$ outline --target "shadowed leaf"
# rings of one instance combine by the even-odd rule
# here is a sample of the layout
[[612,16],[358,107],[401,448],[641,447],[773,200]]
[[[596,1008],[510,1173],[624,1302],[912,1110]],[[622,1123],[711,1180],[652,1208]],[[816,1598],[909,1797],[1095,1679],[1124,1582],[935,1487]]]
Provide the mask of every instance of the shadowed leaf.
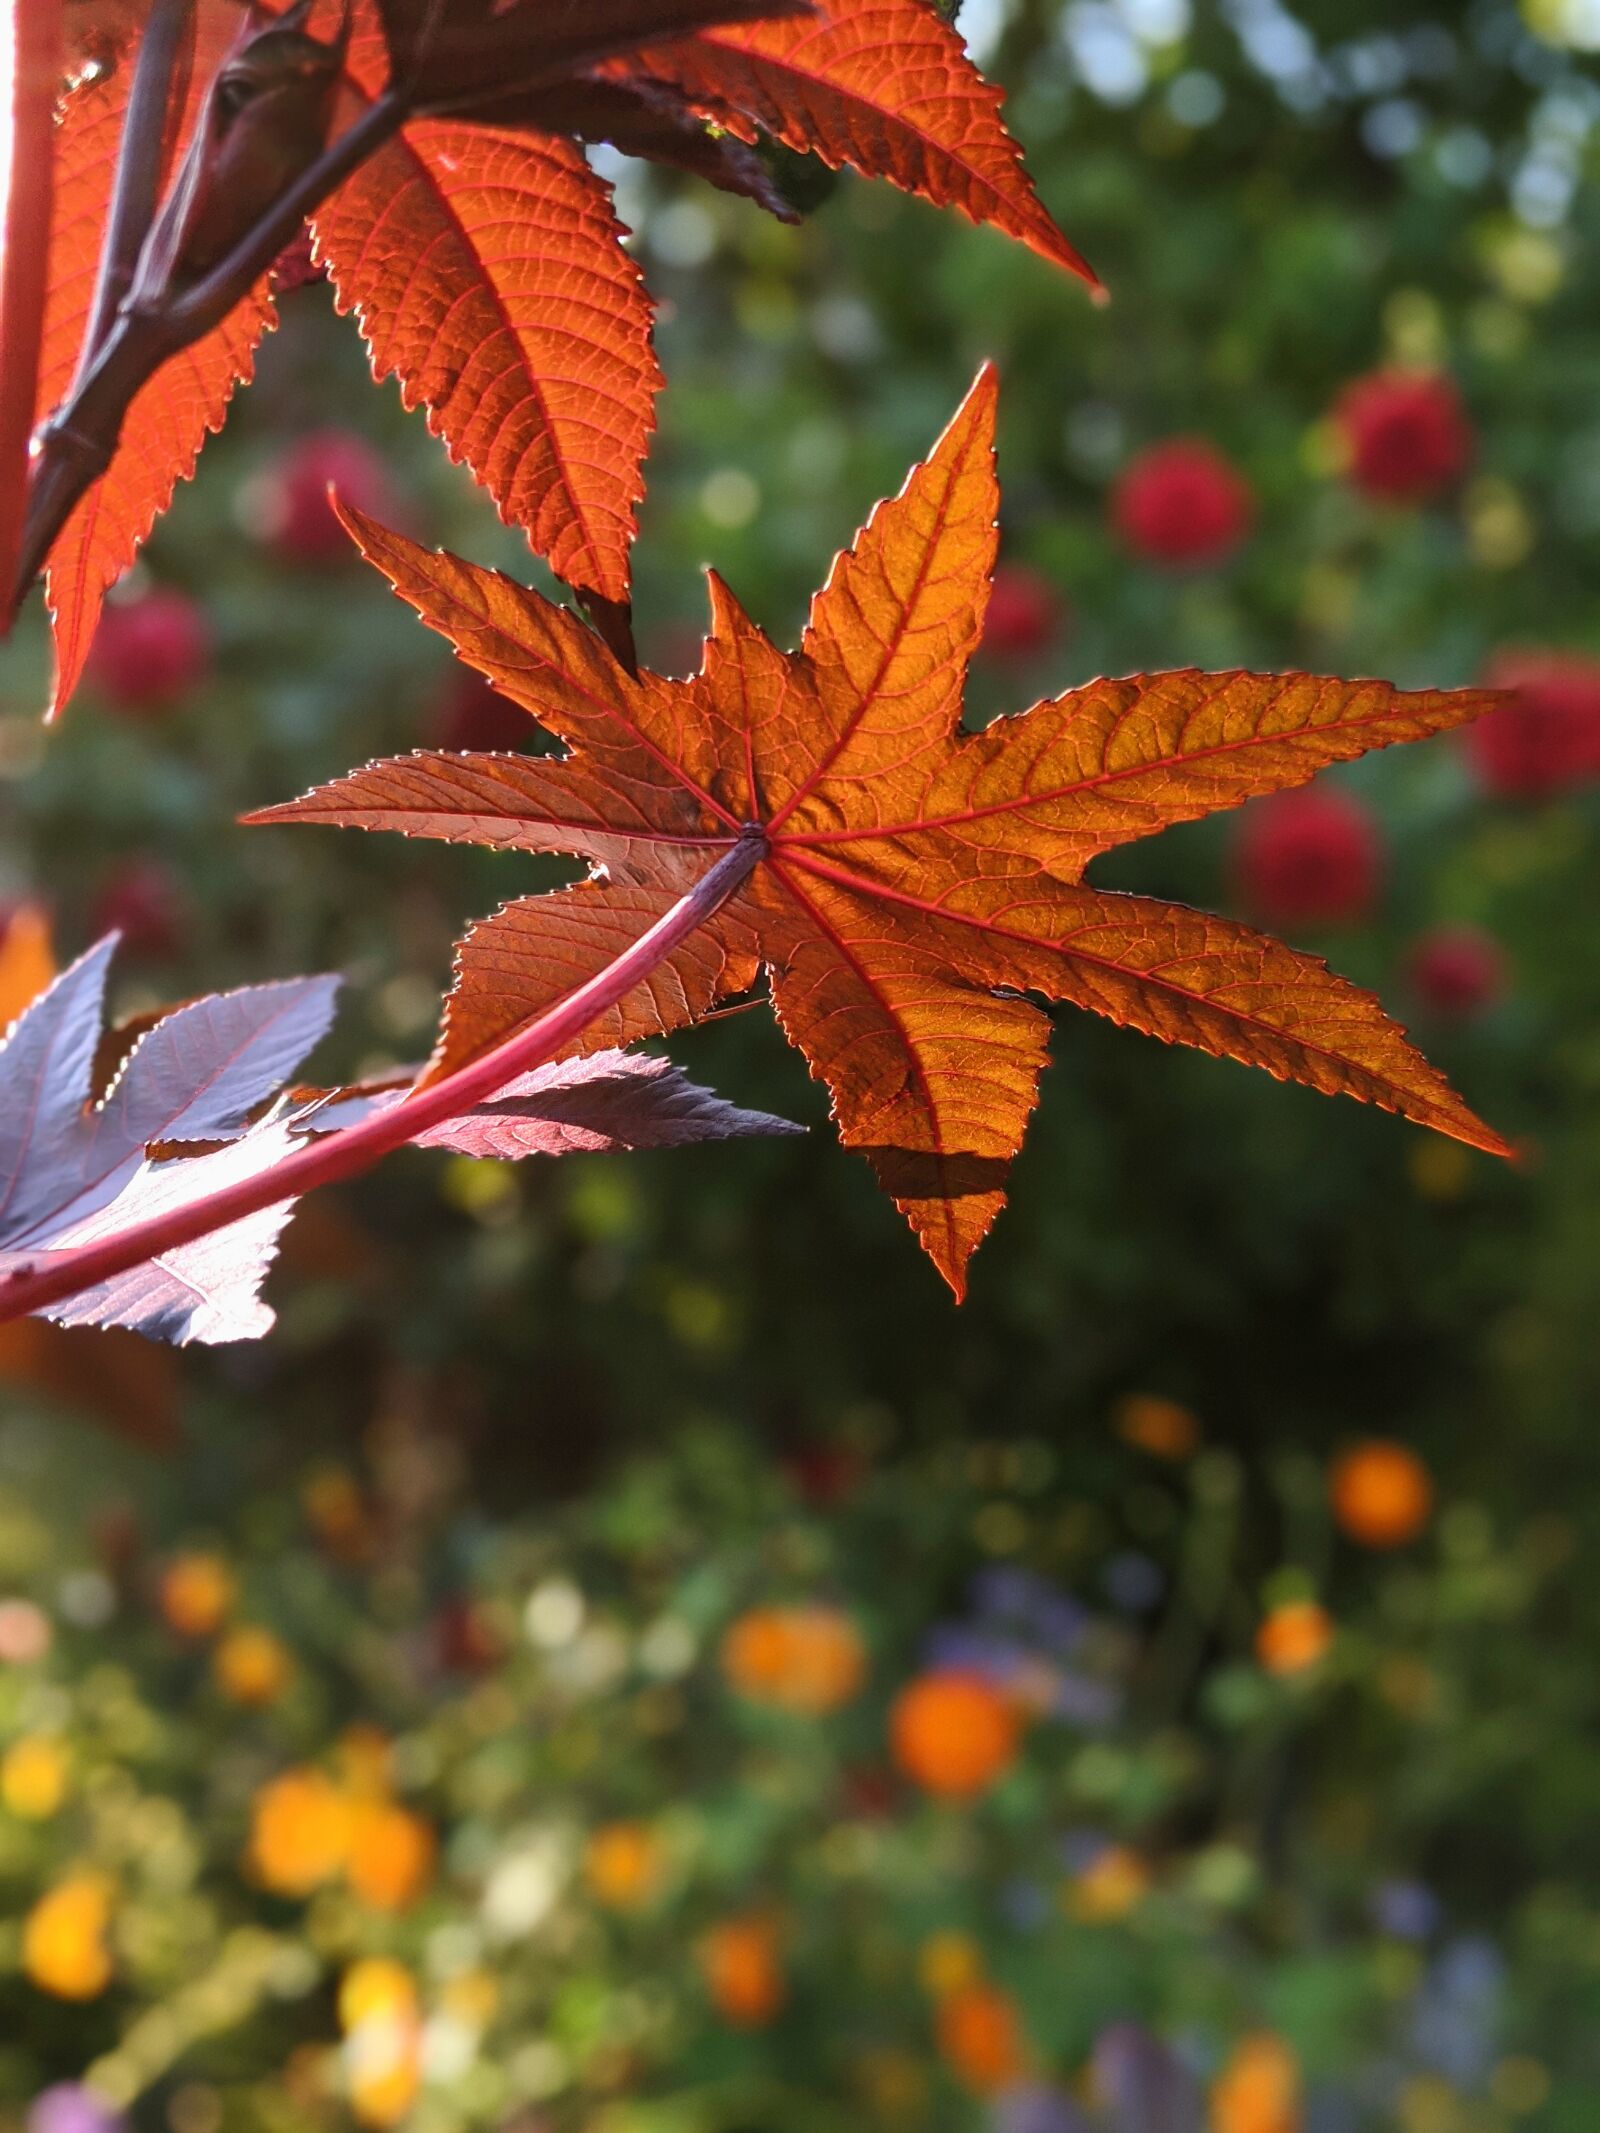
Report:
[[419,109],[434,111],[476,104],[480,99],[570,73],[651,39],[679,37],[707,26],[806,11],[807,0],[543,0],[511,7],[490,0],[376,0],[395,75],[402,79],[415,74]]
[[[610,1050],[552,1063],[513,1079],[491,1099],[418,1135],[413,1144],[472,1156],[508,1159],[679,1147],[721,1139],[794,1135],[805,1130],[784,1119],[734,1106],[691,1080],[665,1058]],[[336,1091],[307,1122],[315,1130],[343,1129],[377,1106],[399,1103],[410,1083]]]
[[476,116],[481,123],[529,126],[551,133],[568,132],[588,144],[605,143],[627,154],[648,159],[702,178],[725,191],[751,199],[781,220],[798,221],[797,212],[775,181],[761,155],[731,135],[715,129],[656,81],[620,75],[605,79],[582,78],[547,89],[538,89],[477,108]]

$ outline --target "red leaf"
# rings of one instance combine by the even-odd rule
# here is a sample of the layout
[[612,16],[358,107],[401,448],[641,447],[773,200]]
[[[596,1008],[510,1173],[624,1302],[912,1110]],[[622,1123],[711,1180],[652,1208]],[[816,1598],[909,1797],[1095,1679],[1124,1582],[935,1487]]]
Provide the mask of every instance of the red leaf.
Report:
[[425,755],[371,767],[255,819],[316,820],[588,856],[608,878],[507,907],[464,940],[435,1074],[474,1058],[599,969],[757,821],[766,851],[743,887],[582,1048],[692,1021],[767,964],[778,1019],[831,1092],[842,1139],[864,1152],[954,1290],[999,1208],[1045,1064],[1049,1022],[1033,999],[1070,1002],[1137,1029],[1392,1109],[1485,1150],[1507,1152],[1367,995],[1280,942],[1227,920],[1085,885],[1084,864],[1109,846],[1307,779],[1320,765],[1461,723],[1498,701],[1492,691],[1402,693],[1380,682],[1186,672],[1092,684],[972,736],[959,730],[966,665],[980,639],[995,544],[994,379],[986,370],[932,454],[836,563],[797,654],[780,653],[715,578],[703,672],[682,683],[624,672],[571,616],[523,588],[348,514],[367,555],[468,660],[572,747],[568,759]]
[[318,256],[327,262],[343,308],[356,310],[379,378],[398,373],[406,406],[427,405],[431,427],[486,485],[507,520],[526,529],[532,545],[566,581],[618,602],[628,595],[628,556],[659,374],[650,345],[651,307],[610,206],[609,189],[568,139],[421,119],[359,171],[315,217]]
[[[656,888],[594,882],[512,903],[470,929],[461,945],[441,1038],[423,1083],[436,1082],[499,1044],[605,968],[676,901],[682,887]],[[747,923],[722,913],[656,968],[649,981],[588,1027],[569,1052],[618,1047],[680,1028],[703,1017],[718,999],[747,989],[755,980],[760,961]]]
[[630,59],[628,70],[647,69],[741,138],[754,142],[763,130],[796,151],[818,153],[831,167],[848,166],[997,227],[1099,288],[1098,278],[1045,212],[1022,165],[1020,151],[1001,122],[1001,95],[968,60],[960,36],[923,0],[825,0],[817,20],[782,20],[713,28]]
[[[342,307],[358,312],[378,377],[397,375],[406,406],[426,405],[431,425],[559,573],[585,595],[597,627],[627,661],[629,554],[659,375],[650,344],[652,310],[599,180],[577,143],[602,137],[788,212],[752,147],[765,132],[994,223],[1050,258],[1094,279],[1039,204],[999,116],[999,95],[970,64],[956,35],[923,0],[871,0],[816,19],[803,0],[549,0],[508,8],[483,0],[354,0],[342,120],[409,75],[419,34],[430,40],[408,89],[416,116],[321,208],[314,225]],[[61,707],[81,672],[104,591],[131,559],[250,369],[254,344],[273,319],[268,277],[221,327],[165,367],[132,402],[112,469],[72,514],[48,560]],[[52,254],[53,291],[41,416],[62,399],[77,369],[128,89],[135,10],[117,12],[100,48],[107,71],[68,98],[61,125],[63,184]],[[185,132],[241,17],[216,0],[203,9]],[[344,0],[319,0],[313,26],[326,40],[339,29]],[[261,15],[284,17],[291,0],[257,0]]]
[[[58,715],[78,684],[106,591],[129,565],[180,481],[192,475],[206,437],[221,428],[234,387],[252,375],[254,346],[275,321],[265,280],[219,327],[165,364],[131,401],[112,466],[79,503],[54,543],[48,560],[47,595],[54,623],[56,666],[51,715]],[[113,187],[118,146],[133,69],[127,56],[68,96],[59,120],[56,195],[38,412],[41,421],[61,402],[72,383],[93,300],[97,263]],[[228,7],[199,8],[188,108],[176,152],[180,155],[212,75],[237,34],[240,18]]]

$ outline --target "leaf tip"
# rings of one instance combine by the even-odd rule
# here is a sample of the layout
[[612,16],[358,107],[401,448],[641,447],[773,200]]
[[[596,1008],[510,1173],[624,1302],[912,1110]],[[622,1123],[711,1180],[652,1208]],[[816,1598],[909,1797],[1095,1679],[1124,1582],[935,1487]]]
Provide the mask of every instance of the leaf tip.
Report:
[[705,569],[709,614],[708,634],[703,648],[702,671],[706,669],[704,654],[712,645],[726,642],[742,633],[753,632],[756,627],[744,605],[727,581],[713,566]]
[[924,464],[926,468],[988,451],[992,463],[995,447],[1000,379],[998,363],[992,358],[985,359]]
[[1526,1141],[1509,1141],[1491,1128],[1479,1122],[1480,1134],[1471,1144],[1484,1153],[1508,1162],[1513,1168],[1525,1172],[1534,1164],[1537,1152],[1533,1143]]
[[1000,384],[999,362],[994,357],[985,357],[981,363],[962,404],[962,413],[970,410],[977,414],[997,407]]
[[354,504],[346,501],[340,494],[335,484],[330,481],[325,488],[325,494],[329,505],[341,525],[365,558],[372,560],[369,542],[387,534],[389,530]]

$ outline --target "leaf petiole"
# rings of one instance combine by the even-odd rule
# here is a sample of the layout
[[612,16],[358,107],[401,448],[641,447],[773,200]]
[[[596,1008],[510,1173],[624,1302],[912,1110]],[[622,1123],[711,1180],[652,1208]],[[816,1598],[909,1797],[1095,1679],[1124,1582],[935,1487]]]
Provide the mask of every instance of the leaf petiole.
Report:
[[0,1282],[0,1324],[37,1312],[272,1206],[363,1172],[386,1153],[500,1091],[512,1078],[548,1061],[644,980],[738,891],[768,850],[765,834],[754,824],[743,829],[699,882],[607,966],[543,1015],[461,1070],[294,1153],[270,1169],[88,1245],[36,1255],[27,1269]]
[[177,89],[188,72],[183,49],[191,28],[194,0],[155,0],[139,49],[119,151],[115,184],[99,265],[94,303],[80,354],[76,385],[87,375],[130,290],[139,256],[154,222],[165,172],[166,150],[181,97]]
[[100,343],[67,400],[41,431],[10,612],[20,606],[78,501],[112,463],[127,410],[138,391],[167,360],[211,331],[269,268],[306,219],[337,186],[398,131],[410,111],[406,93],[393,89],[385,92],[297,178],[230,253],[193,285],[177,294],[162,291],[122,307],[107,323]]

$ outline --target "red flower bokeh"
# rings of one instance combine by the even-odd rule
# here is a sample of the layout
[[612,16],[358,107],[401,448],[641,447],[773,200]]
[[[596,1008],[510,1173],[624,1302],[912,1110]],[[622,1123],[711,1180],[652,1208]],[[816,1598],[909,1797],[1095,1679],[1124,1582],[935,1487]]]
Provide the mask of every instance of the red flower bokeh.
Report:
[[91,931],[97,936],[112,931],[119,932],[128,955],[162,961],[180,952],[190,935],[190,914],[177,880],[163,863],[149,856],[136,856],[119,863],[103,876],[94,895],[90,915]]
[[147,717],[170,708],[208,677],[212,658],[211,635],[201,608],[181,590],[158,586],[138,597],[109,603],[104,609],[89,656],[86,672],[112,708]]
[[1531,650],[1504,652],[1490,662],[1484,677],[1490,685],[1515,691],[1515,701],[1467,727],[1462,740],[1477,779],[1486,790],[1506,798],[1537,798],[1600,777],[1600,661],[1581,654]]
[[1348,457],[1347,473],[1354,486],[1370,498],[1387,503],[1414,504],[1436,496],[1462,473],[1472,453],[1473,436],[1460,395],[1452,379],[1440,372],[1385,367],[1348,383],[1336,404],[1333,417]]
[[370,515],[391,523],[399,514],[385,464],[375,447],[357,433],[335,428],[311,430],[293,442],[261,483],[255,516],[262,537],[283,560],[300,566],[356,558],[356,549],[334,511],[330,493]]
[[984,651],[1001,660],[1021,661],[1033,658],[1049,647],[1061,630],[1065,617],[1065,605],[1048,579],[1031,565],[1004,561],[995,568],[982,643]]
[[1112,497],[1113,518],[1122,539],[1140,557],[1167,568],[1196,567],[1221,562],[1237,548],[1250,529],[1255,508],[1249,485],[1228,459],[1208,441],[1195,438],[1176,438],[1147,448],[1130,462],[1116,483]]
[[1337,787],[1287,791],[1249,806],[1238,823],[1233,859],[1241,896],[1249,908],[1264,921],[1279,926],[1351,924],[1368,915],[1376,899],[1383,870],[1383,842],[1376,820],[1361,801]]
[[1505,958],[1497,941],[1476,927],[1454,925],[1432,928],[1413,941],[1405,963],[1411,987],[1422,1004],[1440,1017],[1464,1020],[1487,1009],[1503,996],[1506,980]]

